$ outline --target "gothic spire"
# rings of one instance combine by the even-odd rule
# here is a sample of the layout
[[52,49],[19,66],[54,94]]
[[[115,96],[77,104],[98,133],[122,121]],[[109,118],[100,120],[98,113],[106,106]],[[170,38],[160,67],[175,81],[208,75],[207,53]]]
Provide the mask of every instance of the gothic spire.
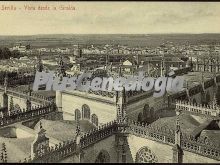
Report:
[[4,78],[4,93],[8,92],[7,91],[8,83],[8,75],[6,71],[6,74]]
[[124,86],[122,92],[121,90],[121,94],[120,96],[118,91],[116,91],[116,101],[117,115],[117,119],[121,120],[125,120],[127,119],[126,108],[126,95],[125,88]]
[[32,92],[30,83],[28,86],[28,96],[31,96]]
[[216,92],[214,90],[213,96],[213,100],[214,101],[210,102],[210,106],[213,108],[215,108],[217,105]]
[[76,123],[76,133],[75,140],[77,145],[80,145],[81,134],[80,123],[79,118],[77,118]]
[[79,135],[81,131],[80,127],[80,123],[79,118],[77,118],[76,123],[76,135]]
[[66,76],[65,66],[61,55],[59,55],[58,66],[58,70],[57,68],[58,74],[59,76],[64,77]]
[[180,147],[181,139],[181,132],[180,125],[180,121],[179,117],[180,113],[178,110],[176,113],[176,123],[175,138],[175,144],[179,145]]
[[202,84],[204,81],[204,73],[202,71]]
[[11,96],[9,104],[9,108],[10,114],[13,113],[14,108],[13,97]]
[[180,131],[180,125],[179,114],[177,114],[176,123],[176,131]]

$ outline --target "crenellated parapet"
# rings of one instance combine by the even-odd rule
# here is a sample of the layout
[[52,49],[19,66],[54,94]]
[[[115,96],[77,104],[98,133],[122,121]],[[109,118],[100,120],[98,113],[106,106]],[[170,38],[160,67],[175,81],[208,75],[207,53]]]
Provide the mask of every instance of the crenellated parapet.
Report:
[[45,104],[37,106],[31,108],[31,110],[25,110],[16,114],[4,116],[0,118],[0,128],[5,126],[26,120],[29,120],[37,117],[44,116],[53,112],[56,112],[57,110],[57,109],[54,103],[46,104],[45,102]]
[[100,140],[101,140],[110,136],[117,131],[117,122],[115,119],[114,121],[107,123],[94,129],[89,131],[83,135],[81,136],[80,141],[80,145],[79,145],[77,146],[76,140],[69,140],[62,143],[56,144],[55,147],[49,147],[44,151],[46,152],[39,154],[41,155],[35,155],[35,157],[34,159],[26,158],[24,162],[25,163],[31,163],[29,162],[36,163],[47,163],[58,162],[70,156],[73,156],[74,154],[78,154],[78,146],[80,146],[81,149],[83,149],[95,143]]
[[84,148],[89,146],[101,140],[110,136],[115,133],[116,133],[117,129],[117,122],[115,119],[114,121],[107,123],[96,128],[92,130],[91,130],[83,135],[81,138],[80,143],[81,143],[81,147]]
[[204,156],[217,160],[220,160],[220,149],[218,144],[214,144],[206,137],[202,137],[194,138],[194,137],[187,134],[182,134],[181,144],[181,148],[184,150],[198,154]]
[[[129,121],[129,126],[126,131],[137,136],[155,141],[173,146],[175,145],[175,130],[161,126],[144,125],[140,123],[138,123],[134,121]],[[195,138],[189,134],[183,133],[181,135],[181,143],[180,147],[184,150],[198,154],[207,157],[217,160],[220,160],[220,150],[219,145],[214,144],[209,140],[205,137],[201,137]]]
[[175,131],[171,129],[166,127],[162,127],[158,125],[146,125],[139,123],[135,121],[129,120],[128,123],[129,127],[127,129],[128,132],[135,135],[145,138],[150,139],[155,141],[172,145],[173,144],[175,144]]
[[184,113],[188,113],[192,114],[205,116],[207,117],[211,117],[219,119],[220,117],[220,107],[217,105],[208,105],[194,104],[191,102],[184,101],[178,100],[178,102],[177,100],[175,104],[174,102],[174,105],[176,109],[176,111],[180,111]]
[[90,89],[88,92],[88,93],[97,95],[105,97],[113,98],[115,96],[115,92],[111,91],[113,92],[105,91],[94,91]]
[[[82,135],[80,139],[80,149],[84,149],[96,143],[101,140],[118,133],[132,134],[137,136],[159,142],[171,146],[175,146],[175,130],[163,126],[157,125],[145,125],[132,120],[127,120],[124,125],[122,121],[115,120],[105,124],[87,132]],[[192,136],[185,133],[181,133],[181,141],[180,146],[183,150],[198,154],[207,157],[217,160],[220,160],[220,151],[219,146],[212,144],[210,140],[205,137],[201,137],[195,138]],[[67,141],[66,142],[55,145],[55,147],[50,147],[41,155],[37,155],[34,160],[28,159],[24,162],[36,162],[43,163],[58,162],[64,159],[77,153],[77,145],[75,140]]]
[[76,153],[77,151],[77,146],[75,141],[71,140],[72,141],[66,141],[62,143],[56,144],[55,146],[47,147],[43,153],[42,152],[38,152],[41,154],[36,154],[34,158],[33,159],[27,158],[29,159],[25,159],[23,163],[46,163],[59,162],[59,161],[64,159]]
[[[28,91],[24,91],[17,89],[9,87],[7,89],[7,94],[9,95],[18,96],[16,97],[24,98],[26,100],[28,93]],[[49,103],[53,100],[50,98],[39,94],[33,93],[32,93],[30,97],[32,101],[42,103]],[[4,91],[4,87],[0,86],[0,91]]]

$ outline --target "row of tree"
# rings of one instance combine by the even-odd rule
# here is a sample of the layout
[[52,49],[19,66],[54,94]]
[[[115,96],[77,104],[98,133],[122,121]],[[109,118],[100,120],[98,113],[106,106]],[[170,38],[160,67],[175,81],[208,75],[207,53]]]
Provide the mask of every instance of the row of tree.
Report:
[[5,47],[1,48],[0,49],[0,60],[3,59],[10,59],[10,57],[16,58],[20,58],[21,56],[21,54],[16,50],[10,51],[9,48]]

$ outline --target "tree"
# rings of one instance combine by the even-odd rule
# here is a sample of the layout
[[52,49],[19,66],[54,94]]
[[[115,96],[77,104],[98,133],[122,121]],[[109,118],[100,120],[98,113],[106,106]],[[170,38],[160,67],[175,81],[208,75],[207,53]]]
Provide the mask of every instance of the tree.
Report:
[[3,47],[4,48],[0,48],[0,59],[10,59],[10,57],[16,58],[20,58],[21,57],[21,53],[20,55],[19,51],[16,50],[10,51],[9,48]]

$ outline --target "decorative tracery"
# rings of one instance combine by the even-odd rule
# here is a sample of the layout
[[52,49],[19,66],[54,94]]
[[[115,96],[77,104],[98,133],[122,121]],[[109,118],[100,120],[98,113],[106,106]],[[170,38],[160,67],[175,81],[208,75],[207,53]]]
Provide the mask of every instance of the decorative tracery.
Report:
[[98,155],[95,161],[95,163],[109,163],[110,161],[110,156],[108,152],[104,150],[102,150]]
[[84,104],[82,107],[82,114],[83,118],[88,119],[90,119],[90,109],[88,105]]
[[154,163],[158,162],[158,160],[155,154],[147,147],[144,147],[142,148],[137,152],[136,157],[136,161],[134,162],[139,163]]

